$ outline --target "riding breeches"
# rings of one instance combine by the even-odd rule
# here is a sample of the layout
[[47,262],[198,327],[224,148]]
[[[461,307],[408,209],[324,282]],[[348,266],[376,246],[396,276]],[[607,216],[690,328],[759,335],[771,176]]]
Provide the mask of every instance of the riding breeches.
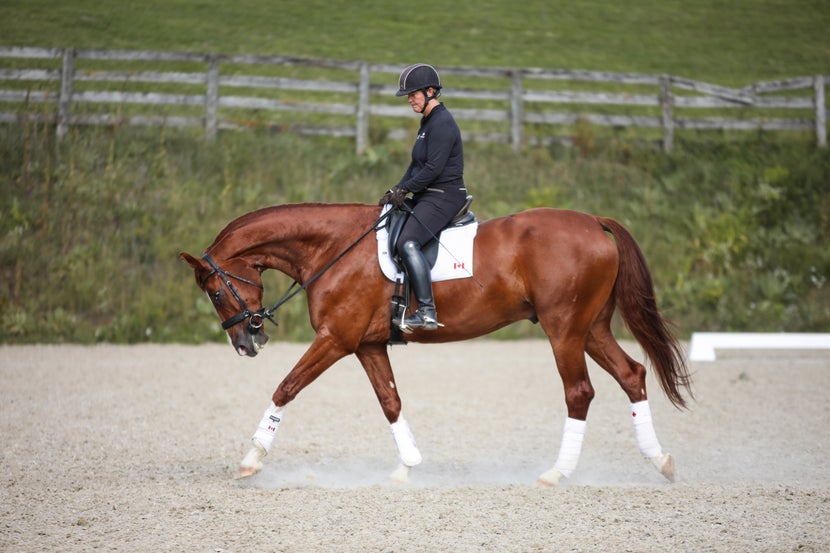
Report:
[[466,194],[443,194],[439,192],[432,193],[428,192],[418,199],[412,213],[403,228],[396,244],[397,251],[399,251],[407,241],[414,241],[421,247],[437,236],[447,225],[463,206],[466,200]]

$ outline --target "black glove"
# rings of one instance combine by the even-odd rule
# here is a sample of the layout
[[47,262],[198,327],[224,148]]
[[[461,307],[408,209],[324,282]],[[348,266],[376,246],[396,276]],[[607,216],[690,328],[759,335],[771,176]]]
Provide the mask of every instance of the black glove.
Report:
[[401,187],[395,187],[387,191],[385,195],[379,200],[378,205],[382,206],[391,203],[395,207],[399,207],[402,205],[407,194],[407,190]]

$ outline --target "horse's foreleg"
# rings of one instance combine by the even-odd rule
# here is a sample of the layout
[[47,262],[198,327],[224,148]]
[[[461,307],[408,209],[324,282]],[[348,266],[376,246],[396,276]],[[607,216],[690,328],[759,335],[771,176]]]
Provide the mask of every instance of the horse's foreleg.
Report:
[[614,339],[607,324],[598,324],[592,330],[585,348],[591,357],[618,382],[629,398],[631,415],[638,447],[642,455],[651,462],[667,480],[674,483],[674,460],[670,454],[664,453],[656,435],[646,391],[646,370],[644,366],[628,356]]
[[405,481],[408,476],[408,469],[421,463],[422,459],[420,451],[417,447],[409,425],[401,413],[401,402],[389,360],[386,345],[368,344],[362,346],[357,350],[356,354],[364,368],[386,417],[389,422],[392,435],[397,448],[401,466],[392,474],[392,479]]
[[273,443],[286,406],[303,389],[336,361],[345,356],[347,352],[340,348],[331,340],[318,336],[302,357],[277,388],[273,395],[271,403],[265,412],[252,438],[252,446],[241,461],[237,478],[244,478],[257,473],[262,467],[262,460],[270,451]]

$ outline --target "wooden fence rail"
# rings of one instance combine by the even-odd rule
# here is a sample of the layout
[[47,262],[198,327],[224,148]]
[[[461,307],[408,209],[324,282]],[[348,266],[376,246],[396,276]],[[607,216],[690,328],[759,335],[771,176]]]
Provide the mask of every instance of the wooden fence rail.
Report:
[[[71,125],[154,125],[203,127],[207,140],[214,140],[218,131],[263,127],[309,134],[353,137],[359,154],[370,146],[370,122],[384,121],[385,136],[395,139],[409,136],[412,129],[387,128],[390,118],[413,117],[410,108],[394,100],[395,85],[372,82],[395,83],[400,65],[277,56],[232,55],[168,52],[0,47],[0,123],[36,121],[56,124],[57,136],[64,136]],[[555,140],[554,129],[586,123],[606,127],[655,129],[661,134],[664,149],[671,152],[677,130],[781,130],[814,132],[818,147],[827,146],[827,109],[825,92],[830,76],[811,76],[754,83],[737,89],[675,76],[531,68],[440,67],[445,82],[457,82],[464,86],[444,88],[456,119],[476,121],[476,130],[465,132],[466,138],[510,143],[513,147]],[[781,117],[782,113],[796,112],[797,117]],[[725,116],[736,109],[739,116]]]

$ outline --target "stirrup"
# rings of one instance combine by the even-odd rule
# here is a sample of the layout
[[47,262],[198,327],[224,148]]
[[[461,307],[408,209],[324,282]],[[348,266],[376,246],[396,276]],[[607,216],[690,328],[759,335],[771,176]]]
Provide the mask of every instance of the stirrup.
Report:
[[435,330],[439,327],[443,327],[444,325],[438,322],[437,319],[427,314],[419,308],[417,311],[410,316],[396,322],[396,323],[400,330],[406,333],[410,333],[417,329],[430,330]]

